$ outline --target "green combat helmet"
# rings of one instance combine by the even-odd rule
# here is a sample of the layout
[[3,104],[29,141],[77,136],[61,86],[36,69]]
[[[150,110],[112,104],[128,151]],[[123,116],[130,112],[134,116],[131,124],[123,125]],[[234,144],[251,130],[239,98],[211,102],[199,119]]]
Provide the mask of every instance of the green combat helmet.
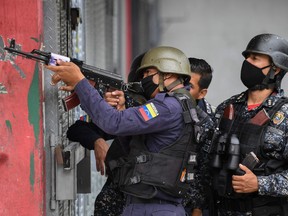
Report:
[[[186,55],[180,50],[176,48],[167,46],[159,46],[161,47],[156,47],[151,49],[147,51],[142,60],[140,68],[137,70],[140,77],[143,73],[144,69],[148,68],[149,67],[153,67],[160,71],[160,77],[159,88],[161,92],[164,89],[163,84],[163,74],[161,73],[169,73],[178,74],[183,79],[184,83],[188,83],[190,79],[191,76],[190,65],[189,61]],[[162,82],[161,79],[161,75],[162,77]]]

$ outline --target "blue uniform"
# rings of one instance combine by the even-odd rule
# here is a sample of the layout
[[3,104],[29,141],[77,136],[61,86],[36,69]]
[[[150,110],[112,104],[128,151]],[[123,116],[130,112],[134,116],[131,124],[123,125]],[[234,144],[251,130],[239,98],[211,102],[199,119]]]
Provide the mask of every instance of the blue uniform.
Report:
[[[184,127],[184,120],[182,115],[183,111],[179,102],[173,97],[169,97],[164,93],[157,94],[155,98],[148,101],[145,105],[126,109],[122,111],[118,111],[105,102],[103,98],[99,94],[87,81],[86,79],[81,80],[75,88],[75,91],[79,97],[82,107],[92,119],[94,123],[107,133],[118,136],[146,135],[146,145],[149,151],[153,152],[157,152],[162,148],[172,143],[179,137],[181,132]],[[133,204],[138,206],[141,205],[146,209],[148,205],[149,211],[154,212],[150,208],[152,206],[159,210],[159,208],[155,206],[159,205],[160,208],[177,213],[177,215],[185,215],[185,211],[181,205],[162,204]],[[129,215],[129,208],[126,208],[125,214]],[[142,211],[144,216],[146,213]]]
[[[88,81],[84,79],[76,86],[75,91],[79,97],[82,109],[85,110],[95,124],[108,134],[119,136],[127,136],[145,134],[150,134],[147,137],[147,147],[150,151],[155,152],[173,142],[179,137],[181,130],[184,126],[184,123],[182,115],[182,109],[178,101],[172,97],[166,97],[165,93],[157,94],[156,98],[151,100],[146,104],[152,104],[152,111],[146,110],[146,105],[139,107],[134,107],[121,111],[117,111],[106,102],[93,87],[89,85]],[[141,111],[143,108],[147,115]]]

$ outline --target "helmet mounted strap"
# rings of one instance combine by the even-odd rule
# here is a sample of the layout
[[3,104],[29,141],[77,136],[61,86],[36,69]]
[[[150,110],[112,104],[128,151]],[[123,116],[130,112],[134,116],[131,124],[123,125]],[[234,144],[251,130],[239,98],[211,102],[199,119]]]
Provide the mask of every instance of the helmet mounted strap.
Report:
[[274,89],[275,87],[276,82],[275,77],[275,70],[273,62],[271,65],[266,66],[260,69],[262,69],[262,70],[266,68],[270,67],[270,70],[269,71],[262,82],[262,84],[259,84],[249,89],[252,90],[257,90],[270,89]]
[[160,92],[163,92],[164,90],[164,76],[162,72],[157,73],[159,74],[159,87],[158,87]]
[[184,82],[182,78],[178,78],[178,79],[172,82],[171,84],[164,88],[164,90],[168,92],[176,86],[183,83]]
[[287,72],[288,71],[284,71],[282,68],[280,71],[276,76],[276,81],[275,88],[279,91],[281,87],[281,82],[283,78]]
[[263,86],[266,86],[264,87],[270,89],[275,87],[275,81],[276,83],[275,76],[275,67],[273,63],[272,64],[262,68],[262,70],[268,67],[270,67],[270,69],[262,83]]
[[[273,68],[274,67],[271,67],[264,80],[263,79],[263,84],[267,85],[269,82],[269,81],[274,79],[275,77],[275,72]],[[262,69],[264,69],[263,67]]]

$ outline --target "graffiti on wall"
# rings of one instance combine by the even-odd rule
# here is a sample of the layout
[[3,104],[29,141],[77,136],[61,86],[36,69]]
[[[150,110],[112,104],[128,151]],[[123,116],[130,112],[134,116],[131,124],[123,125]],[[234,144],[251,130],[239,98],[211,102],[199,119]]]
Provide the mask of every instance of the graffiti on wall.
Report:
[[[19,74],[21,78],[25,79],[26,77],[26,76],[23,70],[19,67],[15,61],[17,56],[14,54],[8,52],[4,49],[5,45],[4,40],[2,36],[0,36],[0,61],[9,62],[13,67]],[[6,94],[8,93],[6,88],[4,84],[2,82],[1,84],[1,79],[0,82],[0,94]],[[21,50],[21,45],[17,44],[15,44],[15,49],[20,50]],[[7,42],[10,43],[10,39],[7,39]]]

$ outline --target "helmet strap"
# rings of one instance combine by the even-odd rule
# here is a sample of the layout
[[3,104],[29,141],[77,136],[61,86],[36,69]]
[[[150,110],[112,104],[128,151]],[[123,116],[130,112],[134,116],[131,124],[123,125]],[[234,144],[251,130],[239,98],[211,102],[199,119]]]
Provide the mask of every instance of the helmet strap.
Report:
[[184,83],[184,81],[182,77],[180,79],[180,77],[167,86],[164,85],[164,74],[160,72],[159,73],[159,85],[158,87],[160,92],[168,92],[176,86],[180,84]]
[[178,78],[178,79],[172,82],[172,83],[163,89],[167,92],[168,92],[176,86],[183,83],[184,82],[183,78]]
[[160,92],[163,92],[164,90],[164,77],[163,73],[159,72],[158,75],[159,73],[159,87],[158,87]]
[[262,83],[262,84],[267,85],[268,85],[272,82],[270,81],[273,81],[275,77],[275,70],[272,64],[271,67],[265,78]]
[[282,68],[279,73],[276,75],[276,79],[275,88],[279,91],[281,88],[281,83],[283,78],[287,72],[288,71],[284,71]]
[[257,85],[250,89],[251,90],[257,90],[270,89],[274,89],[275,87],[276,82],[275,77],[275,68],[273,63],[270,65],[266,66],[260,69],[262,69],[262,70],[268,67],[270,67],[270,70],[269,71],[262,82],[262,83]]

